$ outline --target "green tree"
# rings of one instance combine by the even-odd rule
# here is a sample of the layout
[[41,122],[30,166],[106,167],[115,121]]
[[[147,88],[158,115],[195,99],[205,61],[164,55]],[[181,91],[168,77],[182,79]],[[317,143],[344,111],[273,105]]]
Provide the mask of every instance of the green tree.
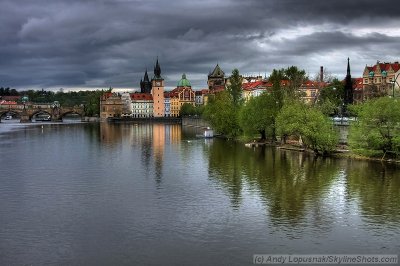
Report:
[[295,97],[298,92],[299,89],[303,82],[307,80],[309,78],[307,78],[305,70],[301,70],[297,67],[296,66],[292,66],[283,70],[283,72],[285,76],[285,78],[289,80],[289,84],[286,88],[286,92],[289,97]]
[[333,79],[333,80],[330,85],[321,89],[315,103],[316,105],[324,114],[329,115],[334,115],[339,113],[340,111],[340,107],[342,106],[345,93],[344,88],[344,84],[340,81],[337,79]]
[[229,137],[234,137],[239,135],[241,131],[239,126],[237,113],[238,113],[236,106],[233,103],[232,95],[227,91],[222,91],[209,98],[209,101],[204,110],[203,115],[204,119],[208,120],[213,129],[217,132]]
[[180,111],[180,115],[183,116],[195,115],[196,113],[196,109],[193,105],[193,104],[188,103],[184,103],[181,107]]
[[261,136],[261,140],[267,140],[267,134],[269,134],[272,139],[275,140],[275,117],[278,111],[278,103],[275,98],[273,94],[264,92],[261,96],[251,98],[248,102],[246,102],[240,111],[239,116],[239,121],[240,125],[244,132],[248,135],[252,135],[258,132]]
[[385,157],[388,154],[395,157],[400,155],[400,103],[398,99],[386,97],[382,97],[380,98],[372,99],[364,103],[357,108],[358,114],[358,121],[353,124],[351,128],[349,138],[350,146],[354,152],[364,155],[371,156],[381,156]]
[[98,90],[94,91],[88,91],[86,97],[86,99],[84,103],[85,111],[85,115],[88,116],[96,116],[100,114],[100,99],[101,95],[105,92],[102,90]]
[[324,155],[334,150],[338,140],[338,133],[333,128],[332,122],[319,110],[299,101],[292,101],[286,103],[281,110],[276,119],[277,131],[285,142],[287,136],[293,135],[301,138],[305,147],[311,149],[317,154],[322,154]]
[[243,78],[240,75],[238,69],[234,69],[230,78],[230,84],[227,89],[230,94],[231,94],[232,98],[233,105],[236,107],[240,106],[242,102],[242,82]]
[[272,83],[272,94],[275,100],[278,104],[278,109],[282,108],[282,107],[284,103],[285,94],[281,83],[285,78],[284,74],[284,70],[278,70],[274,69],[271,74],[268,80]]

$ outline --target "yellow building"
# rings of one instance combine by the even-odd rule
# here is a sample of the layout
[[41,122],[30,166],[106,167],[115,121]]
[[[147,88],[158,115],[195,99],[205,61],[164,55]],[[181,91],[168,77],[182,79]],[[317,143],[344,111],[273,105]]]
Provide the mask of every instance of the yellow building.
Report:
[[187,79],[185,74],[182,74],[182,79],[178,82],[177,87],[169,93],[170,101],[170,113],[172,117],[179,117],[180,115],[180,110],[183,104],[187,103],[191,104],[195,107],[195,92],[192,90],[190,81]]
[[301,94],[301,98],[307,103],[314,104],[320,92],[323,88],[327,86],[327,83],[323,82],[315,81],[311,81],[309,80],[302,83],[299,89],[299,91]]

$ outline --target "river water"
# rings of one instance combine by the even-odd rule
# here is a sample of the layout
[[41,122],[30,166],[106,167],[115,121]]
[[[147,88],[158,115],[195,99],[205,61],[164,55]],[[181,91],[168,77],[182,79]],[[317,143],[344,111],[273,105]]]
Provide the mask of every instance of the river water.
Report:
[[176,125],[154,124],[90,124],[76,123],[23,125],[15,123],[0,123],[0,265],[253,265],[253,254],[400,254],[400,166],[362,161],[315,158],[300,153],[280,151],[270,147],[252,149],[231,141],[196,138],[197,130]]

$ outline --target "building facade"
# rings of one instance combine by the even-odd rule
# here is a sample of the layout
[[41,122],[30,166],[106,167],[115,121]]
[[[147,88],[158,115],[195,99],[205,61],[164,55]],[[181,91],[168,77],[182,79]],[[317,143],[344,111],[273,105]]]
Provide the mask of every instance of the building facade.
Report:
[[378,61],[375,65],[371,66],[366,66],[363,73],[363,99],[367,99],[373,97],[387,95],[392,95],[399,91],[400,77],[400,65],[398,61],[391,63],[382,63]]
[[125,105],[124,101],[122,99],[120,94],[114,93],[106,93],[101,96],[100,101],[100,118],[103,120],[114,117],[121,117],[123,113]]
[[181,79],[178,83],[176,88],[169,93],[170,98],[170,102],[171,110],[170,108],[171,116],[175,117],[179,117],[180,115],[180,110],[183,104],[187,103],[192,105],[195,106],[195,100],[196,98],[195,93],[192,89],[190,81],[187,79],[185,74],[183,74]]
[[164,116],[166,117],[170,117],[171,115],[171,104],[169,94],[168,92],[164,92],[164,99],[165,111]]
[[259,81],[254,81],[242,83],[242,98],[246,101],[248,101],[250,98],[259,96],[264,92],[266,92],[269,84],[266,80],[257,80]]
[[151,94],[147,93],[133,93],[131,95],[132,117],[137,118],[146,118],[153,117],[153,99]]

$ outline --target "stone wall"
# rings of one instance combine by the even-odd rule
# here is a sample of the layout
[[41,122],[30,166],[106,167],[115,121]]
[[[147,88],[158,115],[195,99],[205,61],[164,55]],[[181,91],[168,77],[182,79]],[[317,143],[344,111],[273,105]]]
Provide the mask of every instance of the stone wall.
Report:
[[188,126],[202,128],[210,127],[209,123],[201,118],[202,117],[195,117],[191,116],[189,117],[183,117],[182,120],[182,126]]

